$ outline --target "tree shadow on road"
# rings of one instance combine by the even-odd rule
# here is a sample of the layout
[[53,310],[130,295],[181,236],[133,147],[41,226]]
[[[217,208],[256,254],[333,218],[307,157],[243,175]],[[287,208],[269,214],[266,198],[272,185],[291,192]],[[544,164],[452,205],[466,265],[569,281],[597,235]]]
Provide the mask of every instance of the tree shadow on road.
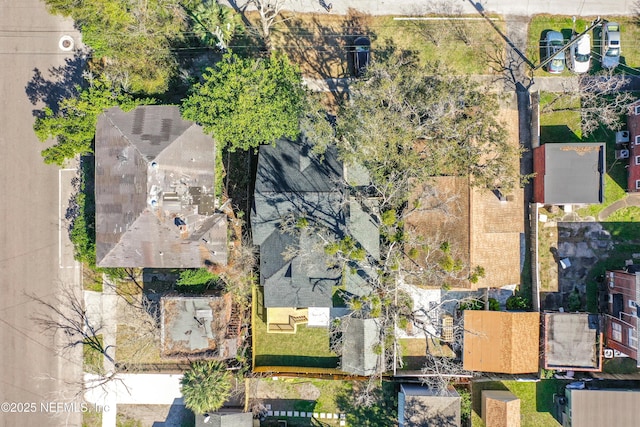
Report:
[[[78,93],[77,86],[83,82],[83,74],[87,61],[85,54],[81,52],[77,52],[74,56],[65,60],[65,64],[57,67],[52,67],[44,72],[36,67],[33,71],[33,76],[25,88],[25,91],[29,100],[34,106],[39,105],[52,109],[54,113],[58,113],[58,104],[62,99],[74,96]],[[43,115],[43,110],[39,109],[35,109],[32,114],[37,117]]]

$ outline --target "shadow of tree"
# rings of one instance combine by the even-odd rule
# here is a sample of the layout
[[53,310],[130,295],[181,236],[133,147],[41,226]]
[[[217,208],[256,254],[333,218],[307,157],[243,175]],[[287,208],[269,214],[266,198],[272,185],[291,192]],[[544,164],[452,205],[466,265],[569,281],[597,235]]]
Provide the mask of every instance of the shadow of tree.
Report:
[[356,406],[354,397],[361,389],[366,387],[366,382],[353,382],[351,390],[345,391],[336,396],[336,402],[340,411],[346,414],[347,422],[350,425],[367,426],[389,426],[397,424],[397,391],[393,382],[383,382],[381,386],[372,391],[374,400],[372,405],[368,406]]
[[[53,67],[43,73],[40,69],[36,68],[33,71],[34,75],[25,87],[25,91],[29,100],[33,105],[37,105],[41,103],[46,107],[51,108],[56,114],[58,111],[58,104],[62,99],[75,96],[78,92],[76,86],[82,84],[83,80],[82,76],[87,62],[85,54],[81,52],[77,52],[72,58],[67,58],[64,65],[57,67]],[[35,109],[32,114],[37,117],[42,116],[42,110]]]

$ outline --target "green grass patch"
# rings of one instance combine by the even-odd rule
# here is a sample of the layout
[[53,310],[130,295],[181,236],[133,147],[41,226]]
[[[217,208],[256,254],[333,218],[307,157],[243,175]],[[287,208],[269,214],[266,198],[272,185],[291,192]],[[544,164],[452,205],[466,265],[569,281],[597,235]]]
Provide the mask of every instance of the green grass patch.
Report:
[[102,412],[96,411],[93,410],[93,405],[89,404],[88,406],[89,410],[85,412],[83,412],[82,417],[82,427],[102,427]]
[[[83,353],[84,371],[91,373],[100,373],[104,372],[103,364],[104,358],[103,353],[97,350],[86,344],[83,347]],[[101,347],[103,344],[103,340],[102,335],[97,335],[96,337],[100,343]]]
[[[556,94],[547,92],[541,92],[540,97],[540,139],[541,143],[554,142],[580,142],[582,137],[581,123],[581,119],[579,111],[580,103],[578,99],[560,99],[554,102],[556,98]],[[554,110],[561,110],[547,113],[543,113],[544,107],[553,102]]]
[[[549,30],[561,31],[566,42],[570,39],[572,27],[578,32],[582,32],[588,27],[595,17],[579,17],[573,25],[572,16],[537,15],[531,21],[529,27],[527,50],[526,54],[537,66],[544,57],[543,44],[541,44]],[[634,17],[607,17],[608,20],[618,22],[621,26],[621,39],[622,47],[621,66],[617,67],[616,72],[632,74],[639,74],[634,68],[640,67],[640,45],[634,41],[640,39],[640,27],[634,24]],[[600,29],[596,27],[591,33],[592,45],[592,64],[590,72],[595,73],[601,70],[598,53],[600,44]],[[534,74],[538,76],[550,76],[546,70],[538,69]],[[561,75],[568,76],[572,74],[566,69]]]
[[297,332],[292,334],[272,333],[267,333],[266,314],[264,318],[256,315],[257,298],[253,299],[253,346],[255,366],[291,366],[329,368],[337,368],[338,356],[330,351],[328,330],[324,328],[310,328],[305,325],[298,325]]
[[619,357],[617,358],[609,359],[605,359],[603,366],[603,372],[610,374],[631,374],[640,372],[640,370],[636,365],[636,361],[633,359],[625,357]]
[[481,416],[481,406],[482,402],[481,397],[482,390],[508,390],[521,400],[521,427],[545,427],[558,426],[561,424],[552,416],[553,404],[553,393],[562,393],[566,382],[553,379],[548,379],[537,382],[529,382],[507,381],[497,382],[493,381],[487,382],[474,382],[472,385],[473,409],[472,414],[472,424],[474,427],[479,426],[484,426]]
[[[390,16],[373,17],[375,27],[371,27],[376,36],[372,42],[372,47],[375,55],[376,49],[384,52],[392,46],[396,49],[415,52],[417,57],[422,63],[435,62],[440,62],[448,66],[457,74],[493,74],[487,63],[487,50],[492,51],[494,46],[504,46],[504,42],[488,22],[481,20],[457,21],[435,20],[413,21],[396,21]],[[505,28],[503,21],[495,21],[496,25],[504,32]],[[469,38],[467,45],[459,35],[467,34]]]

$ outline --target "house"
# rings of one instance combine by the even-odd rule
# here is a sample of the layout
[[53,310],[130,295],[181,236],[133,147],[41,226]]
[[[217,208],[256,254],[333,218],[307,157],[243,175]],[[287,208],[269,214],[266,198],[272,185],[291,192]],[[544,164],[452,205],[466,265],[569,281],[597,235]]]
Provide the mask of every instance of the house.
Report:
[[544,368],[548,370],[579,371],[590,371],[601,372],[602,366],[603,334],[600,325],[600,318],[597,314],[581,313],[543,313]]
[[607,347],[621,352],[637,361],[637,366],[640,368],[638,340],[638,330],[640,330],[640,265],[629,265],[623,270],[611,270],[606,272],[605,281],[607,286],[608,300],[607,313],[605,317],[605,338]]
[[340,288],[352,295],[363,296],[371,292],[368,282],[374,272],[354,261],[349,261],[344,271],[332,263],[326,249],[327,243],[347,238],[353,246],[364,250],[369,260],[379,260],[379,234],[377,218],[378,203],[376,199],[356,200],[348,194],[345,184],[358,185],[363,178],[366,185],[369,179],[356,169],[347,169],[338,159],[336,148],[331,147],[321,156],[312,152],[310,145],[304,142],[281,140],[275,145],[260,146],[251,223],[254,244],[260,246],[260,284],[263,288],[263,304],[266,311],[268,333],[295,333],[298,324],[305,323],[309,326],[328,327],[334,292]]
[[573,389],[570,385],[565,388],[565,396],[566,402],[562,416],[562,427],[600,427],[604,426],[629,427],[637,425],[638,411],[640,404],[640,390],[600,389]]
[[381,364],[382,355],[376,350],[382,348],[380,339],[381,333],[381,323],[379,319],[370,318],[368,319],[363,319],[351,317],[344,317],[342,320],[342,341],[341,370],[354,375],[364,376],[368,376],[379,373],[380,369],[384,368]]
[[182,119],[177,106],[140,106],[126,113],[118,107],[110,108],[99,116],[96,129],[95,146],[96,255],[96,264],[101,267],[196,268],[212,264],[225,265],[227,260],[226,216],[216,211],[217,202],[214,193],[215,143],[212,138],[204,134],[200,126]]
[[520,400],[508,390],[483,390],[481,394],[482,404],[482,408],[481,413],[484,424],[488,427],[520,427]]
[[581,204],[595,204],[603,202],[604,195],[605,155],[606,148],[604,143],[547,143],[533,149],[535,175],[533,179],[534,201],[538,203],[550,205]]
[[241,413],[243,412],[229,412],[220,411],[212,413],[195,415],[195,427],[254,427],[253,418],[253,414],[249,412]]
[[[443,242],[448,242],[453,256],[467,266],[458,279],[447,277],[447,284],[454,288],[476,289],[484,287],[500,287],[520,283],[521,257],[524,246],[524,196],[521,188],[514,189],[509,195],[470,186],[468,177],[435,177],[427,184],[414,186],[408,202],[408,206],[419,206],[406,215],[405,228],[408,235],[417,236],[419,240],[406,252],[416,254],[405,262],[407,270],[415,270],[416,274],[406,277],[407,282],[414,285],[428,285],[419,273],[424,269],[428,269],[424,247],[430,248],[439,246]],[[470,270],[480,265],[484,270],[484,276],[473,283],[468,280]]]
[[398,396],[398,423],[399,427],[417,427],[421,426],[442,427],[459,427],[461,424],[461,398],[451,385],[444,395],[438,395],[426,386],[414,384],[401,384]]
[[640,99],[630,105],[627,119],[627,123],[629,134],[629,152],[628,177],[627,192],[640,192]]
[[503,312],[479,310],[464,310],[463,364],[464,370],[512,374],[538,373],[539,365],[539,343],[540,315],[536,312]]
[[212,296],[187,297],[181,296],[163,296],[160,301],[161,325],[161,356],[165,358],[212,358],[222,360],[236,357],[240,336],[240,322],[237,310],[232,300],[231,294],[226,294],[218,297]]

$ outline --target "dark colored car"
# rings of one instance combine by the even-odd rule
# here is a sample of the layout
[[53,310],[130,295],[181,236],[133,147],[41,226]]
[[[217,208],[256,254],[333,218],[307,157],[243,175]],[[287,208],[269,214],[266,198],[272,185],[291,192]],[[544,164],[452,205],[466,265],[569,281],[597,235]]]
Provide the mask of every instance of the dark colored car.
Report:
[[359,77],[365,74],[365,73],[370,61],[370,39],[364,36],[360,36],[354,40],[353,57],[353,74],[355,77]]

